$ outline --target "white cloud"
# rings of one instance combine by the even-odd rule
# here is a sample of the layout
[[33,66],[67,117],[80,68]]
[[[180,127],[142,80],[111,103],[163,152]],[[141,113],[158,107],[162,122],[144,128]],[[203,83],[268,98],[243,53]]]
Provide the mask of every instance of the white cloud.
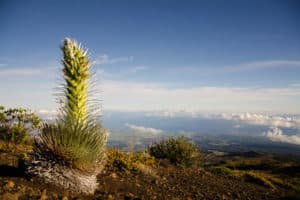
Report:
[[171,72],[170,70],[166,73],[171,74],[195,74],[200,73],[203,75],[207,75],[228,73],[246,71],[256,70],[260,69],[277,68],[300,67],[300,60],[259,60],[261,61],[249,62],[241,63],[229,65],[211,66],[207,65],[192,66],[186,66],[174,67]]
[[265,60],[261,61],[251,62],[246,63],[242,63],[237,65],[231,66],[221,67],[220,70],[228,72],[243,71],[254,70],[258,69],[275,68],[297,67],[300,67],[300,60]]
[[283,131],[277,127],[270,127],[270,130],[266,132],[265,132],[262,134],[271,140],[271,141],[278,142],[282,142],[287,143],[300,145],[300,135],[287,135],[283,134]]
[[108,55],[107,54],[103,54],[96,58],[96,61],[95,59],[94,64],[100,64],[98,65],[109,64],[113,64],[125,62],[129,62],[133,61],[134,57],[132,56],[126,57],[122,57],[112,58]]
[[289,86],[294,87],[300,87],[300,83],[292,83],[294,84],[290,84]]
[[57,114],[57,112],[58,111],[54,110],[41,109],[39,110],[34,111],[38,114],[53,115]]
[[300,113],[300,104],[298,100],[300,97],[300,87],[270,88],[249,88],[227,87],[207,87],[179,88],[173,89],[161,84],[136,83],[117,81],[103,81],[101,88],[105,109],[152,111],[162,110],[179,111],[177,110],[192,111],[245,112],[245,111],[258,112],[267,112],[269,111],[283,113]]
[[233,126],[235,127],[233,128],[237,128],[237,129],[241,127],[242,126],[238,124]]
[[6,67],[4,68],[0,68],[0,76],[31,76],[47,74],[53,74],[60,69],[56,66],[45,66],[43,67],[32,67],[14,68],[10,68]]
[[244,112],[246,113],[227,113],[215,114],[215,112],[209,113],[210,112],[192,111],[187,111],[183,110],[179,111],[163,110],[165,111],[149,111],[145,113],[145,116],[154,117],[161,117],[170,118],[183,117],[196,118],[217,119],[221,119],[233,121],[235,122],[234,128],[240,128],[244,124],[248,124],[262,126],[275,127],[290,128],[300,129],[300,117],[296,116],[290,117],[292,116],[283,116],[273,115],[254,113]]
[[143,134],[146,134],[157,135],[163,132],[162,130],[149,127],[139,126],[131,124],[126,123],[125,125],[135,132]]
[[131,68],[130,69],[129,67],[128,72],[135,73],[139,71],[142,71],[147,69],[147,67],[145,66],[136,66]]
[[241,123],[245,123],[257,125],[272,126],[276,127],[293,128],[299,128],[300,126],[300,119],[296,117],[288,117],[274,116],[259,114],[254,113],[250,113],[246,112],[248,113],[234,114],[226,114],[226,113],[216,116],[222,118],[222,119],[231,120]]
[[24,76],[37,75],[42,74],[42,70],[29,68],[26,68],[22,69],[0,69],[0,76],[11,76],[20,75]]
[[161,111],[147,111],[145,115],[149,117],[163,117],[167,118],[184,117],[189,117],[196,118],[203,115],[199,112],[195,111],[177,110],[163,110]]
[[282,67],[293,66],[300,67],[300,60],[269,60],[265,61],[261,61],[246,63],[240,65],[240,68],[245,69],[250,69],[267,68]]
[[149,68],[145,66],[133,66],[135,67],[130,67],[119,69],[121,70],[110,72],[112,71],[101,69],[97,69],[96,73],[100,76],[99,77],[110,80],[112,79],[115,80],[126,78],[124,77],[128,78],[128,74],[129,75],[135,74],[141,71],[147,70]]
[[38,109],[40,110],[36,110],[34,111],[38,117],[39,116],[41,119],[46,120],[54,120],[56,118],[57,112],[56,110]]

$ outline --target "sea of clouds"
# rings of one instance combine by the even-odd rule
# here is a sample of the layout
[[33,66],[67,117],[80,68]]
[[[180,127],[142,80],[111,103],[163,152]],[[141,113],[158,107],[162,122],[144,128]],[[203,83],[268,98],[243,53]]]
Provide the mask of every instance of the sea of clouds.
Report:
[[[139,135],[146,135],[154,137],[168,132],[189,133],[189,134],[203,131],[207,133],[214,133],[214,131],[218,133],[229,133],[233,132],[237,134],[241,134],[246,131],[249,134],[265,137],[271,141],[276,142],[300,145],[300,116],[263,114],[246,112],[244,113],[221,113],[217,114],[213,113],[194,112],[184,111],[162,111],[132,112],[110,111],[104,111],[102,120],[105,126],[110,129],[112,133],[117,129],[120,130],[127,130]],[[44,119],[53,120],[56,113],[55,111],[40,110],[36,112]]]

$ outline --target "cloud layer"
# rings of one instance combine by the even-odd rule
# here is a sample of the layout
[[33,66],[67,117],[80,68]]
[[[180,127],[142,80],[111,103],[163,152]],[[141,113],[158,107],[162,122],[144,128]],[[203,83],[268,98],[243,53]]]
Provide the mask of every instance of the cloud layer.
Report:
[[261,61],[245,63],[240,65],[239,69],[249,70],[252,69],[268,68],[285,67],[290,67],[288,66],[295,67],[300,67],[300,60],[269,60],[265,61]]
[[[256,126],[267,126],[269,130],[265,131],[262,135],[275,142],[280,142],[300,145],[300,135],[298,134],[292,135],[288,135],[284,134],[282,129],[287,128],[291,128],[296,130],[293,132],[299,133],[300,127],[300,117],[290,117],[274,116],[263,114],[252,113],[246,112],[248,113],[230,114],[226,113],[220,114],[204,114],[200,112],[192,112],[180,111],[176,112],[172,111],[162,111],[158,112],[150,112],[146,113],[146,116],[163,117],[169,118],[182,117],[203,118],[215,120],[213,119],[220,119],[227,120],[235,122],[235,125],[233,125],[233,128],[239,128],[243,127],[243,124],[248,124]],[[215,121],[216,125],[219,122]]]
[[298,100],[300,97],[300,87],[266,88],[218,87],[212,87],[208,86],[189,88],[171,88],[166,85],[152,83],[138,83],[118,81],[104,81],[102,86],[104,105],[104,107],[109,109],[126,110],[145,110],[169,110],[174,111],[178,110],[201,111],[216,111],[220,112],[224,111],[235,112],[244,112],[248,111],[257,112],[267,112],[269,111],[281,113],[300,113],[300,103]]
[[282,142],[287,143],[300,145],[300,135],[291,135],[291,136],[283,134],[283,131],[277,127],[271,127],[269,131],[263,133],[263,135],[270,139],[271,141],[278,142]]
[[0,69],[0,76],[26,76],[37,75],[41,75],[43,71],[43,70],[36,69],[30,68],[26,68],[22,69]]
[[94,62],[94,64],[100,64],[98,65],[109,64],[115,64],[125,62],[129,62],[133,61],[134,57],[132,56],[126,57],[122,57],[112,58],[108,55],[107,54],[103,54],[103,55],[98,56]]
[[232,120],[238,122],[242,122],[255,125],[273,126],[275,127],[294,128],[299,128],[300,126],[300,119],[296,117],[289,117],[273,116],[260,114],[252,113],[243,113],[239,114],[223,114],[219,115],[220,118],[228,120]]
[[141,134],[144,134],[157,135],[163,132],[162,130],[149,127],[139,126],[131,124],[130,124],[126,123],[128,124],[124,124],[133,131]]

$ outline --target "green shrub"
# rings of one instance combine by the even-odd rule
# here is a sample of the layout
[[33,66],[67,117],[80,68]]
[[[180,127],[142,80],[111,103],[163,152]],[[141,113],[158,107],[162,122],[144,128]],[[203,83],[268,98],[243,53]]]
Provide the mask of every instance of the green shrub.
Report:
[[90,71],[90,63],[87,55],[87,51],[83,49],[73,40],[66,38],[61,48],[63,52],[63,58],[62,62],[64,66],[63,73],[64,82],[59,94],[60,112],[56,123],[48,125],[49,124],[44,124],[42,130],[42,134],[36,139],[34,147],[35,152],[45,158],[57,161],[62,164],[82,170],[92,168],[103,159],[103,151],[106,140],[107,132],[99,123],[100,107],[96,101],[88,95],[89,94],[89,81],[91,76]]
[[158,159],[165,159],[169,160],[172,164],[174,164],[178,166],[186,167],[192,165],[196,160],[197,162],[196,156],[198,156],[200,152],[198,148],[192,143],[190,142],[185,138],[181,136],[180,137],[167,139],[153,145],[149,147],[149,151],[150,155],[151,155]]
[[117,149],[111,149],[107,151],[107,158],[106,169],[110,171],[120,172],[129,171],[137,171],[140,169],[140,165],[153,166],[155,163],[155,158],[146,153],[129,153],[129,154],[122,152]]
[[27,131],[22,124],[14,124],[11,128],[7,135],[10,139],[12,143],[25,143],[27,141],[28,137],[28,133]]
[[216,175],[223,176],[234,176],[234,174],[233,170],[230,169],[226,167],[222,166],[217,166],[219,167],[212,167],[210,170],[211,173]]
[[138,153],[134,153],[132,157],[133,161],[139,164],[142,164],[148,166],[154,166],[156,164],[156,160],[155,157],[151,156],[148,152],[136,152]]
[[136,170],[136,166],[134,162],[132,160],[130,156],[116,149],[112,149],[107,152],[107,159],[106,168],[110,171],[127,171]]
[[0,122],[6,121],[5,120],[6,118],[4,113],[3,112],[4,108],[5,107],[0,105]]
[[25,109],[19,109],[13,108],[5,110],[3,106],[0,106],[0,140],[4,141],[8,143],[16,145],[19,144],[23,144],[28,140],[29,136],[29,132],[39,128],[40,120],[34,113],[29,111]]
[[10,145],[9,143],[2,141],[0,141],[0,152],[13,152],[15,150],[15,146],[14,145]]

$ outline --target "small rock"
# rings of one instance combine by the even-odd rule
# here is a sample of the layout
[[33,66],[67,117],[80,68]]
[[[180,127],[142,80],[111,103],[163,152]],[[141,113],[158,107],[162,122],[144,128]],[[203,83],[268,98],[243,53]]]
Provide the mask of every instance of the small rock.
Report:
[[137,186],[135,187],[140,187],[142,186],[138,183],[134,184]]
[[53,193],[52,195],[54,199],[58,199],[58,194],[57,193]]
[[133,199],[134,198],[134,194],[133,194],[129,192],[129,193],[125,195],[124,199],[129,200],[129,199]]
[[64,191],[63,194],[62,200],[68,200],[69,192],[70,191]]
[[26,186],[20,185],[19,187],[18,185],[18,189],[21,193],[25,193],[26,191]]
[[135,196],[133,195],[135,194],[129,193],[125,196],[126,199],[126,197],[130,199],[131,199]]
[[27,193],[30,197],[34,196],[35,195],[35,191],[31,188],[28,188]]
[[153,183],[156,185],[160,184],[159,183],[159,181],[155,179],[156,180],[152,180],[152,184]]
[[45,188],[42,192],[40,199],[41,200],[46,200],[47,199],[46,190]]
[[68,200],[68,197],[67,196],[63,196],[62,200]]
[[14,188],[15,184],[14,182],[10,180],[10,182],[9,180],[5,186],[6,186],[6,187],[11,189]]
[[116,173],[112,173],[109,175],[113,178],[117,178],[117,174]]
[[190,194],[188,193],[186,197],[187,200],[192,200],[192,198]]
[[4,193],[0,199],[5,200],[18,200],[19,198],[19,194],[17,193],[12,194],[14,193]]
[[227,199],[226,195],[222,194],[222,199],[225,200]]
[[107,199],[110,200],[114,200],[113,195],[109,194]]

